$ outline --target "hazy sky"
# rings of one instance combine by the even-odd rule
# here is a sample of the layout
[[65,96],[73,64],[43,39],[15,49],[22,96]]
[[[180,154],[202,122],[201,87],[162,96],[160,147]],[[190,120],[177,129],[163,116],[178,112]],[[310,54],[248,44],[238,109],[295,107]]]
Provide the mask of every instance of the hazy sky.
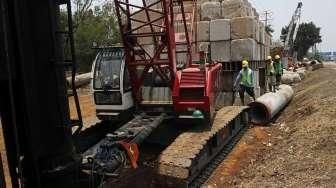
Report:
[[[302,15],[301,21],[306,22],[313,21],[317,26],[321,27],[322,42],[319,46],[320,50],[325,51],[336,51],[336,0],[302,0],[303,4]],[[281,29],[283,26],[288,24],[297,6],[298,0],[249,0],[257,9],[260,14],[265,10],[269,10],[273,12],[273,20],[271,21],[272,25],[275,30],[274,39],[278,39],[280,35]]]

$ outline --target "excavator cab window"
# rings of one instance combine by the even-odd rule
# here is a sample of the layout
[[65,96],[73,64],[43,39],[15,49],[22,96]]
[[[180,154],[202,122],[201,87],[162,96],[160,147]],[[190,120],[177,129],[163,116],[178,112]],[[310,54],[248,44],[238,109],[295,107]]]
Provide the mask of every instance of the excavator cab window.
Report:
[[120,89],[120,73],[121,69],[122,57],[115,56],[115,52],[107,51],[105,52],[101,52],[98,58],[97,59],[95,71],[94,76],[94,80],[93,85],[94,83],[94,89],[101,89],[105,90]]

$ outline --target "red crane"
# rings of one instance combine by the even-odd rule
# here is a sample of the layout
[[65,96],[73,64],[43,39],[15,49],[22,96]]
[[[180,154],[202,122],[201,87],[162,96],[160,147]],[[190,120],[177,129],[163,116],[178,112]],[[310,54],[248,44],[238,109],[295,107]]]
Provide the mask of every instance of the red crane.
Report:
[[[216,101],[223,88],[223,63],[211,62],[206,57],[206,52],[200,52],[198,62],[192,62],[197,53],[194,33],[196,26],[194,20],[196,12],[196,3],[191,1],[192,7],[185,11],[183,6],[186,1],[158,0],[149,4],[144,0],[141,6],[131,3],[127,0],[114,0],[125,53],[125,62],[129,72],[132,85],[133,95],[139,108],[140,114],[113,133],[108,135],[103,140],[86,152],[83,156],[89,156],[88,168],[100,173],[107,174],[112,173],[125,163],[123,159],[128,159],[130,164],[135,168],[139,153],[138,146],[167,118],[166,113],[170,117],[182,120],[191,120],[206,130],[206,134],[202,131],[195,131],[192,125],[190,132],[178,136],[173,143],[166,148],[159,157],[159,175],[177,178],[179,183],[183,182],[189,184],[199,173],[233,137],[241,131],[247,124],[247,113],[245,107],[227,107],[221,108],[216,115]],[[171,103],[165,103],[161,101],[152,101],[157,103],[156,105],[164,109],[160,115],[152,115],[153,108],[144,108],[142,90],[149,85],[152,90],[162,87],[162,82],[165,87],[170,89],[170,97]],[[155,78],[153,82],[146,83],[153,73]],[[171,169],[182,173],[170,174]],[[177,153],[181,148],[185,148],[184,152]],[[158,78],[161,84],[155,84]],[[172,108],[163,108],[171,105]],[[179,59],[177,55],[184,57]]]

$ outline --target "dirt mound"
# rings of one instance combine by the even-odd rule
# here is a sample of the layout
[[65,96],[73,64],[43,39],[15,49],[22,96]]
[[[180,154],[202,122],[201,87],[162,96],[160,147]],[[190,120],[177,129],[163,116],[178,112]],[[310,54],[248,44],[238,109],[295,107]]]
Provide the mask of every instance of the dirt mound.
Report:
[[335,80],[336,69],[328,67],[310,73],[304,81],[294,87],[296,92],[294,99],[273,124],[264,128],[270,136],[268,141],[263,140],[263,145],[256,137],[243,139],[242,143],[249,143],[255,146],[254,153],[247,156],[244,160],[240,161],[241,167],[237,173],[228,176],[224,174],[219,180],[210,179],[205,186],[212,187],[334,187],[336,184],[336,78]]
[[[260,186],[283,187],[331,187],[336,185],[336,102],[336,83],[335,76],[336,70],[332,69],[322,69],[313,73],[301,84],[294,88],[297,92],[292,102],[279,118],[276,125],[270,128],[270,132],[272,135],[271,143],[278,143],[273,145],[257,163],[250,165],[245,169],[237,177],[238,186],[258,187]],[[243,177],[244,172],[251,175],[250,177]]]

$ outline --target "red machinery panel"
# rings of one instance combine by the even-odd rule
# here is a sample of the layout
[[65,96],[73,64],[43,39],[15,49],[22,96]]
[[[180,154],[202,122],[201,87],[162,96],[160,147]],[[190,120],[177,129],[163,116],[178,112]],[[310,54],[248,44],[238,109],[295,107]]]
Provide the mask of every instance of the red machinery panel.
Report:
[[216,100],[221,90],[222,90],[223,82],[221,74],[222,74],[222,65],[218,63],[214,64],[208,64],[202,69],[199,68],[198,65],[193,65],[189,68],[177,72],[174,85],[173,96],[174,109],[177,113],[182,114],[186,114],[190,111],[200,110],[211,118],[215,111]]

